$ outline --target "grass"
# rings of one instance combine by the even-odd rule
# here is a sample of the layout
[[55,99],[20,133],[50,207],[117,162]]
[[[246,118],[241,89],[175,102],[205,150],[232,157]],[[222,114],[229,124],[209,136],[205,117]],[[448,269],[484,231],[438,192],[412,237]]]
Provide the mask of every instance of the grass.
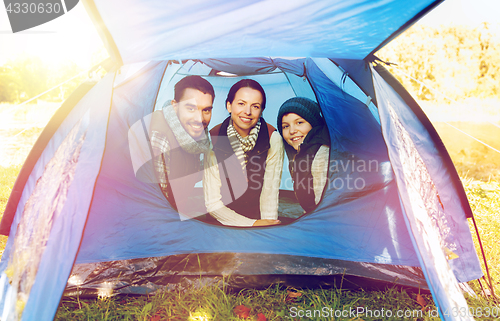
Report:
[[500,154],[492,149],[464,134],[464,132],[478,139],[482,142],[500,151],[500,128],[488,123],[462,122],[435,122],[434,126],[445,144],[459,174],[466,179],[470,178],[486,182],[492,179],[500,182]]
[[60,103],[39,101],[37,103],[33,103],[21,105],[7,104],[4,103],[0,104],[0,149],[3,153],[0,153],[0,167],[10,167],[11,165],[22,164],[39,135],[54,113],[60,105]]
[[[242,304],[250,309],[249,320],[256,320],[260,312],[268,320],[312,319],[321,320],[399,320],[404,318],[395,316],[398,310],[406,312],[408,320],[439,320],[431,315],[435,308],[430,295],[421,295],[426,303],[423,304],[417,293],[410,292],[397,288],[390,288],[380,291],[352,291],[339,289],[293,289],[274,285],[266,289],[246,289],[236,293],[228,290],[222,285],[176,291],[160,292],[153,296],[99,298],[95,299],[70,298],[62,300],[56,315],[56,320],[145,320],[149,321],[170,320],[240,320],[233,309]],[[435,126],[447,147],[460,175],[477,223],[487,258],[496,294],[500,295],[500,247],[498,242],[500,235],[500,154],[484,148],[484,146],[461,134],[444,122],[434,122]],[[17,135],[15,158],[10,157],[7,168],[0,166],[0,212],[3,213],[14,182],[21,167],[20,165],[41,131],[40,127],[31,127],[27,129],[1,127],[5,138]],[[475,123],[457,121],[451,124],[471,134],[498,149],[500,148],[500,130],[494,126]],[[500,313],[497,306],[491,299],[482,295],[473,296],[465,295],[478,320],[495,320],[495,317],[484,317],[487,309]],[[476,280],[469,283],[478,295],[483,290]],[[383,309],[392,312],[392,317],[377,315]],[[17,118],[32,117],[21,111],[16,111]],[[0,235],[0,249],[4,249],[6,237]],[[9,106],[0,105],[0,113],[12,110]],[[358,315],[349,313],[351,309],[362,312]],[[480,252],[475,235],[473,236],[479,256]],[[317,316],[324,315],[326,306],[328,317]],[[425,305],[426,313],[422,313],[422,305]],[[305,311],[310,311],[311,315],[308,319]],[[483,315],[478,317],[480,307]]]
[[[500,248],[499,244],[500,236],[500,181],[483,182],[471,179],[466,179],[463,182],[476,221],[483,246],[484,251],[489,263],[489,269],[496,288],[495,293],[500,296]],[[478,255],[481,255],[480,249],[477,240],[474,234],[473,237]],[[469,220],[471,231],[474,231],[473,223]],[[484,265],[482,270],[485,271]]]
[[[0,166],[0,213],[4,213],[6,205],[16,178],[19,172],[21,167],[19,166],[13,166],[7,168]],[[0,235],[0,254],[2,254],[6,244],[7,236]]]
[[[223,287],[213,287],[183,291],[162,292],[154,296],[133,298],[129,297],[108,298],[88,301],[75,299],[64,300],[57,313],[56,320],[146,320],[150,321],[163,320],[242,320],[234,312],[235,307],[242,305],[250,309],[249,320],[256,320],[259,313],[265,316],[266,320],[290,320],[289,316],[298,318],[309,315],[315,319],[331,320],[344,314],[344,319],[357,320],[380,320],[381,312],[385,315],[394,314],[386,320],[400,320],[396,315],[398,310],[418,319],[435,320],[440,319],[427,316],[433,313],[434,306],[428,306],[431,310],[426,312],[422,311],[422,307],[416,300],[418,294],[390,288],[384,291],[347,291],[339,289],[300,290],[280,287],[276,284],[264,290],[246,289],[236,293],[231,293]],[[430,295],[421,295],[426,302],[432,302]]]

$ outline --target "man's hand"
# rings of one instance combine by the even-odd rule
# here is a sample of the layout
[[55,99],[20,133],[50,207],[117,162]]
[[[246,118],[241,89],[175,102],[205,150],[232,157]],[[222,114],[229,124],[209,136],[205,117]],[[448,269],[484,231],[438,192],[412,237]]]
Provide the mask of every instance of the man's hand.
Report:
[[257,220],[253,225],[253,227],[259,226],[263,226],[276,225],[280,224],[282,222],[280,220],[264,219],[259,219],[261,220]]

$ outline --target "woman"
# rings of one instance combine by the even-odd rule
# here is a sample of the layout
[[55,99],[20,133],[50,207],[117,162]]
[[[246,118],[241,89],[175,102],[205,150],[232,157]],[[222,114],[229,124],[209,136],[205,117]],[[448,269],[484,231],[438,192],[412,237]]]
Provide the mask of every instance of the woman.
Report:
[[278,129],[283,138],[286,152],[289,159],[289,168],[293,182],[295,194],[302,208],[307,212],[313,210],[320,201],[327,182],[330,145],[330,138],[327,127],[323,118],[318,104],[308,98],[296,97],[286,101],[279,109],[277,123]]
[[284,149],[281,137],[271,125],[267,124],[261,116],[265,108],[266,100],[265,92],[258,82],[250,79],[243,79],[232,86],[226,100],[226,107],[230,115],[224,122],[214,127],[210,132],[212,138],[213,150],[205,163],[204,182],[205,203],[209,213],[223,225],[238,226],[262,226],[279,224],[278,215],[278,197],[284,154]]

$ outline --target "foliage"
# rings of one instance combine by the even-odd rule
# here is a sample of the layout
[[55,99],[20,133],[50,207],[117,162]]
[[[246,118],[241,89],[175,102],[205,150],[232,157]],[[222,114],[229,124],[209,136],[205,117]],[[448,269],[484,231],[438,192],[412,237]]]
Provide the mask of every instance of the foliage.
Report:
[[[483,98],[500,97],[500,82],[498,78],[500,74],[500,39],[490,32],[488,24],[484,22],[480,28],[472,28],[458,25],[436,28],[420,25],[415,25],[378,52],[377,56],[384,61],[395,63],[403,71],[410,76],[432,87],[437,91],[454,100],[459,100],[465,97],[474,97]],[[444,101],[445,97],[430,90],[414,80],[394,72],[399,81],[419,100],[427,100]]]
[[[47,80],[47,86],[46,90],[54,87],[65,81],[66,81],[72,78],[83,71],[76,63],[70,61],[66,61],[62,63],[62,64],[52,68],[51,76]],[[82,77],[78,77],[66,83],[57,89],[47,94],[51,97],[51,101],[52,100],[62,101],[68,97],[76,88],[81,83],[85,76]]]
[[[23,54],[13,60],[9,60],[6,64],[0,67],[0,103],[4,102],[11,103],[19,103],[28,100],[76,76],[85,71],[74,62],[67,60],[54,65],[46,63],[36,56]],[[85,73],[80,76],[64,84],[57,89],[49,92],[41,97],[47,101],[61,101],[67,98],[83,80],[88,76]],[[106,58],[107,54],[102,50],[93,53],[92,60],[96,65]]]
[[[10,99],[11,102],[23,101],[35,96],[47,89],[48,69],[41,59],[35,56],[20,55],[12,61],[9,61],[3,68],[2,79],[9,79],[12,81],[11,86],[4,87],[5,85],[2,80],[1,84],[3,85],[0,90],[1,91],[6,93],[2,97]],[[14,92],[9,92],[10,89]],[[4,101],[10,101],[8,100],[1,100]]]
[[13,102],[19,100],[20,80],[18,75],[12,70],[12,66],[2,66],[0,69],[0,102]]

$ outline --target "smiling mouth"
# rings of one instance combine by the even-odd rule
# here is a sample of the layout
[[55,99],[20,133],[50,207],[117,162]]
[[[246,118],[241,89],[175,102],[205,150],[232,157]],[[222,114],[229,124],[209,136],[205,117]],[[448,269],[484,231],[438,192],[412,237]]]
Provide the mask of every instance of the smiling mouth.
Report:
[[190,124],[191,128],[192,128],[196,131],[202,131],[204,128],[203,124]]
[[295,137],[291,138],[291,141],[294,142],[294,143],[299,141],[302,140],[303,137],[301,136],[297,137]]
[[251,118],[243,117],[239,117],[242,122],[245,123],[249,123],[253,120]]

